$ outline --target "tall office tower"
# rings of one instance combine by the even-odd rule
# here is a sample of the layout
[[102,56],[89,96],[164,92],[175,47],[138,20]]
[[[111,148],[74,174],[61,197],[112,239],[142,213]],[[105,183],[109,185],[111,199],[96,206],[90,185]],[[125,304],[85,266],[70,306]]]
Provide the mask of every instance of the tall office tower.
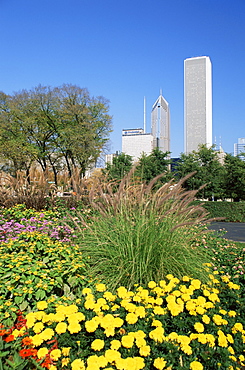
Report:
[[186,154],[198,149],[199,144],[204,144],[208,147],[212,147],[212,67],[209,57],[203,56],[201,57],[189,58],[184,61],[184,123],[184,131],[185,141],[184,150]]
[[169,105],[160,92],[160,95],[154,104],[152,108],[151,117],[151,132],[153,136],[153,146],[154,148],[158,147],[162,152],[170,151],[170,114]]
[[242,159],[243,159],[244,161],[245,157],[243,154],[245,153],[245,138],[238,138],[238,143],[235,143],[234,146],[234,156],[238,156]]

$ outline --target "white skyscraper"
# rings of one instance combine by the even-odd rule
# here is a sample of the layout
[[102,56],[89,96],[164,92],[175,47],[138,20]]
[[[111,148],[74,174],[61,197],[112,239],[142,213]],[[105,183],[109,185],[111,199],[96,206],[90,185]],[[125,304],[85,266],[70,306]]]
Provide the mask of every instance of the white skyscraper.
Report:
[[184,150],[186,154],[198,149],[199,144],[204,144],[208,147],[212,147],[212,68],[210,58],[206,56],[189,58],[184,61],[184,137],[185,135]]
[[161,93],[160,95],[154,104],[152,108],[151,117],[151,132],[153,136],[153,146],[154,148],[158,147],[162,152],[170,151],[170,115],[169,106],[167,102],[163,97]]

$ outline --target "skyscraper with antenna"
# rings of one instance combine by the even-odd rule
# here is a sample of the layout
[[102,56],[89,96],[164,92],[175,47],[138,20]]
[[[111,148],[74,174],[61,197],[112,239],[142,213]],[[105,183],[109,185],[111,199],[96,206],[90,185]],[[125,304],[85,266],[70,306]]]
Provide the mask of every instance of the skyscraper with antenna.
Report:
[[170,151],[170,114],[169,105],[162,95],[162,91],[160,89],[160,95],[156,101],[153,105],[151,115],[151,132],[153,136],[153,148],[159,148],[163,152]]

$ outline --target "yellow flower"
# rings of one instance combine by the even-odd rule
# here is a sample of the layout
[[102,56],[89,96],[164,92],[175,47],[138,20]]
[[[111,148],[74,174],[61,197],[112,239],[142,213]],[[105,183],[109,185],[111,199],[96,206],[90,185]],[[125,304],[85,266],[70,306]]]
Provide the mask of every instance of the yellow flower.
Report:
[[65,333],[67,329],[67,324],[65,322],[61,322],[59,323],[58,323],[55,329],[55,331],[59,334]]
[[51,351],[50,354],[50,358],[53,360],[57,361],[61,356],[61,350],[59,349],[55,349]]
[[63,347],[62,350],[62,354],[65,356],[69,356],[70,348],[72,347]]
[[87,332],[95,332],[98,327],[98,322],[95,322],[97,321],[91,319],[91,320],[85,322],[85,327]]
[[49,350],[47,348],[43,347],[44,348],[40,348],[37,353],[37,356],[39,359],[44,357],[48,354]]
[[118,340],[112,340],[110,344],[111,345],[111,349],[114,350],[118,350],[121,346],[121,342]]
[[70,358],[69,357],[65,357],[61,359],[62,367],[63,367],[68,365],[70,361]]
[[75,322],[71,322],[68,326],[68,329],[71,334],[80,332],[81,331],[81,327],[79,323],[77,321],[73,321]]
[[104,348],[104,344],[105,344],[103,340],[99,339],[95,339],[91,344],[91,348],[96,351],[99,351]]
[[209,316],[205,315],[202,316],[202,320],[205,324],[209,324],[210,323],[210,319]]
[[190,363],[190,369],[193,370],[203,370],[203,365],[198,361],[194,361]]
[[153,281],[150,281],[148,284],[148,288],[150,289],[154,289],[155,288],[157,284]]
[[106,291],[106,285],[101,283],[100,284],[96,284],[96,289],[98,292],[102,292]]
[[50,340],[54,335],[54,331],[50,328],[46,328],[43,332],[39,334],[42,339],[45,340]]
[[235,317],[236,316],[236,312],[231,310],[231,311],[228,312],[228,315],[231,317]]
[[151,350],[150,346],[148,345],[147,345],[140,347],[139,351],[140,355],[140,356],[144,356],[145,357],[149,355]]
[[38,303],[37,301],[37,306],[38,310],[43,310],[47,308],[48,306],[47,302],[45,301],[39,301]]
[[35,324],[33,328],[33,331],[37,334],[38,334],[43,330],[44,326],[42,322],[39,322]]
[[204,330],[204,325],[202,323],[198,322],[194,324],[194,326],[195,330],[199,333],[202,333]]
[[126,316],[126,321],[130,324],[135,324],[138,320],[138,316],[133,313],[128,313]]
[[129,335],[126,335],[122,337],[121,342],[123,347],[128,348],[132,348],[134,343],[134,337]]
[[85,370],[85,368],[84,361],[80,359],[78,359],[74,360],[71,364],[71,369],[74,370]]
[[153,365],[156,369],[160,370],[164,369],[165,365],[166,367],[167,362],[162,358],[159,357],[154,360]]
[[104,355],[107,361],[111,363],[114,361],[115,361],[121,358],[121,356],[120,352],[119,352],[115,349],[109,349],[105,351],[105,355]]

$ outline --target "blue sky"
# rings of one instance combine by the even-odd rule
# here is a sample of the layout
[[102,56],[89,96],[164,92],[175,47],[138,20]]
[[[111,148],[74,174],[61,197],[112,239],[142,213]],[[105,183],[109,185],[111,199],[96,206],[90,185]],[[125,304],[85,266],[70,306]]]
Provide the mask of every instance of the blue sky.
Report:
[[210,57],[213,69],[213,138],[219,144],[221,138],[223,150],[233,154],[233,145],[240,136],[245,138],[245,0],[86,0],[0,0],[0,90],[8,94],[24,89],[30,89],[38,85],[60,86],[64,83],[70,83],[87,88],[92,96],[103,96],[110,100],[110,113],[113,117],[110,152],[121,151],[121,130],[127,128],[143,127],[143,101],[146,96],[147,127],[150,131],[150,115],[152,106],[159,94],[160,89],[170,106],[171,118],[171,151],[174,158],[184,151],[183,142],[184,115],[183,108],[183,67],[185,58],[205,55]]

